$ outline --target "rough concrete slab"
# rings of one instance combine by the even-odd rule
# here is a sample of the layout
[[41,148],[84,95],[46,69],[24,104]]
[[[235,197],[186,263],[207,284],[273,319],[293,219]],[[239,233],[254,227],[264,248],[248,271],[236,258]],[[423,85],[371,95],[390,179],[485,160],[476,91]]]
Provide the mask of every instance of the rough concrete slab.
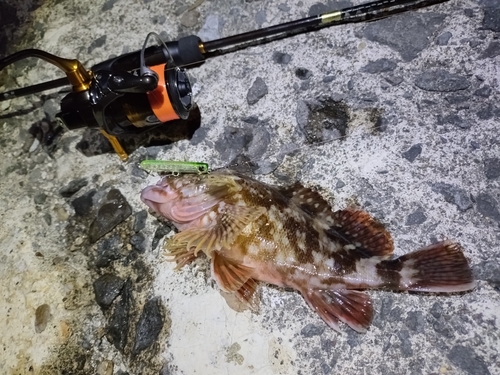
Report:
[[[500,274],[500,181],[499,174],[500,58],[498,53],[499,7],[495,0],[452,0],[444,4],[377,22],[335,27],[214,58],[193,70],[195,99],[201,110],[201,125],[192,138],[162,147],[137,150],[125,164],[112,154],[87,157],[75,150],[83,131],[66,132],[50,158],[40,146],[30,152],[28,129],[62,98],[57,91],[0,103],[0,174],[0,333],[0,373],[5,374],[334,374],[499,374]],[[395,240],[397,256],[447,237],[461,243],[479,281],[474,292],[450,295],[416,294],[370,291],[376,312],[372,328],[365,334],[358,334],[344,326],[341,335],[329,329],[296,292],[262,285],[260,314],[231,308],[210,279],[207,260],[201,259],[178,272],[163,258],[161,246],[172,229],[149,215],[145,220],[139,190],[158,179],[139,170],[136,163],[147,157],[208,162],[214,168],[229,165],[233,159],[244,160],[261,181],[284,185],[299,180],[318,189],[338,209],[356,202],[386,225]],[[19,2],[8,0],[2,6],[9,18],[5,32],[8,52],[35,47],[66,58],[78,58],[87,68],[109,57],[140,48],[147,33],[153,30],[173,39],[190,34],[219,38],[304,17],[333,6],[339,2],[260,0],[207,0],[200,2],[146,0],[36,1]],[[117,189],[134,212],[94,245],[89,239],[89,227],[110,190]],[[62,76],[49,64],[31,59],[18,64],[0,77],[0,91]],[[97,303],[94,284],[104,276],[121,282],[114,290],[110,306]],[[88,181],[68,196],[66,187],[77,185],[74,181]],[[195,5],[192,18],[184,14]]]

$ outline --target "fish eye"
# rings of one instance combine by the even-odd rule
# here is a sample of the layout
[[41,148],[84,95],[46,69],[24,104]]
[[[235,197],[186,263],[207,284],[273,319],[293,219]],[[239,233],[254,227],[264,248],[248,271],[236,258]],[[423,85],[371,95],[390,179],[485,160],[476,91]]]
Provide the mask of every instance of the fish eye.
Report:
[[205,166],[202,165],[198,167],[199,172],[205,172],[206,170]]

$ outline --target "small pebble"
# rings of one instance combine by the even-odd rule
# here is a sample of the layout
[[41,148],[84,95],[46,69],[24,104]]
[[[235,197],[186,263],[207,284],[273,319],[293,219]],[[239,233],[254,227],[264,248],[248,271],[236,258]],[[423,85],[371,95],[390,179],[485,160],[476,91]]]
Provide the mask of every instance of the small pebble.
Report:
[[40,333],[44,331],[51,317],[50,308],[49,304],[44,304],[39,306],[36,310],[35,315],[35,331],[36,333]]

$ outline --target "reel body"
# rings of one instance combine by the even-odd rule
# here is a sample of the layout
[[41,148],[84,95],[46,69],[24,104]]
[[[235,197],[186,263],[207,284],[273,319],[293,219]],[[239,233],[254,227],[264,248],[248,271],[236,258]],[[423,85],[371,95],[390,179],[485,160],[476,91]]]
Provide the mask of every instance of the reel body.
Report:
[[190,80],[184,70],[177,67],[169,69],[166,63],[151,68],[158,74],[158,81],[152,76],[140,76],[136,74],[127,72],[94,71],[88,90],[68,93],[61,101],[61,112],[56,115],[65,128],[72,130],[84,127],[103,129],[108,135],[117,136],[141,133],[146,128],[163,124],[169,121],[187,118],[193,105]]

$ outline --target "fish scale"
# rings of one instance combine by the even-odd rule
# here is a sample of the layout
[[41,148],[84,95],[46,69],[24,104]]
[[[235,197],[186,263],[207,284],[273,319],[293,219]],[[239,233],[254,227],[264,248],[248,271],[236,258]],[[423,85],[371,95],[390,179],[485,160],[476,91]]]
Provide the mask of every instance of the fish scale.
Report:
[[[359,289],[381,289],[432,292],[458,292],[473,289],[475,285],[471,270],[459,244],[446,240],[394,259],[391,258],[394,248],[392,238],[382,224],[360,209],[350,208],[334,212],[320,194],[297,183],[289,187],[271,186],[249,177],[229,170],[218,170],[210,174],[170,176],[163,179],[157,185],[146,187],[141,194],[142,201],[152,209],[172,222],[181,231],[167,242],[167,250],[179,267],[183,267],[204,252],[210,259],[212,276],[223,291],[232,293],[254,310],[258,304],[257,281],[293,288],[300,292],[308,304],[332,328],[339,331],[340,321],[361,333],[367,330],[373,318],[371,298]],[[186,201],[200,203],[187,205]]]

